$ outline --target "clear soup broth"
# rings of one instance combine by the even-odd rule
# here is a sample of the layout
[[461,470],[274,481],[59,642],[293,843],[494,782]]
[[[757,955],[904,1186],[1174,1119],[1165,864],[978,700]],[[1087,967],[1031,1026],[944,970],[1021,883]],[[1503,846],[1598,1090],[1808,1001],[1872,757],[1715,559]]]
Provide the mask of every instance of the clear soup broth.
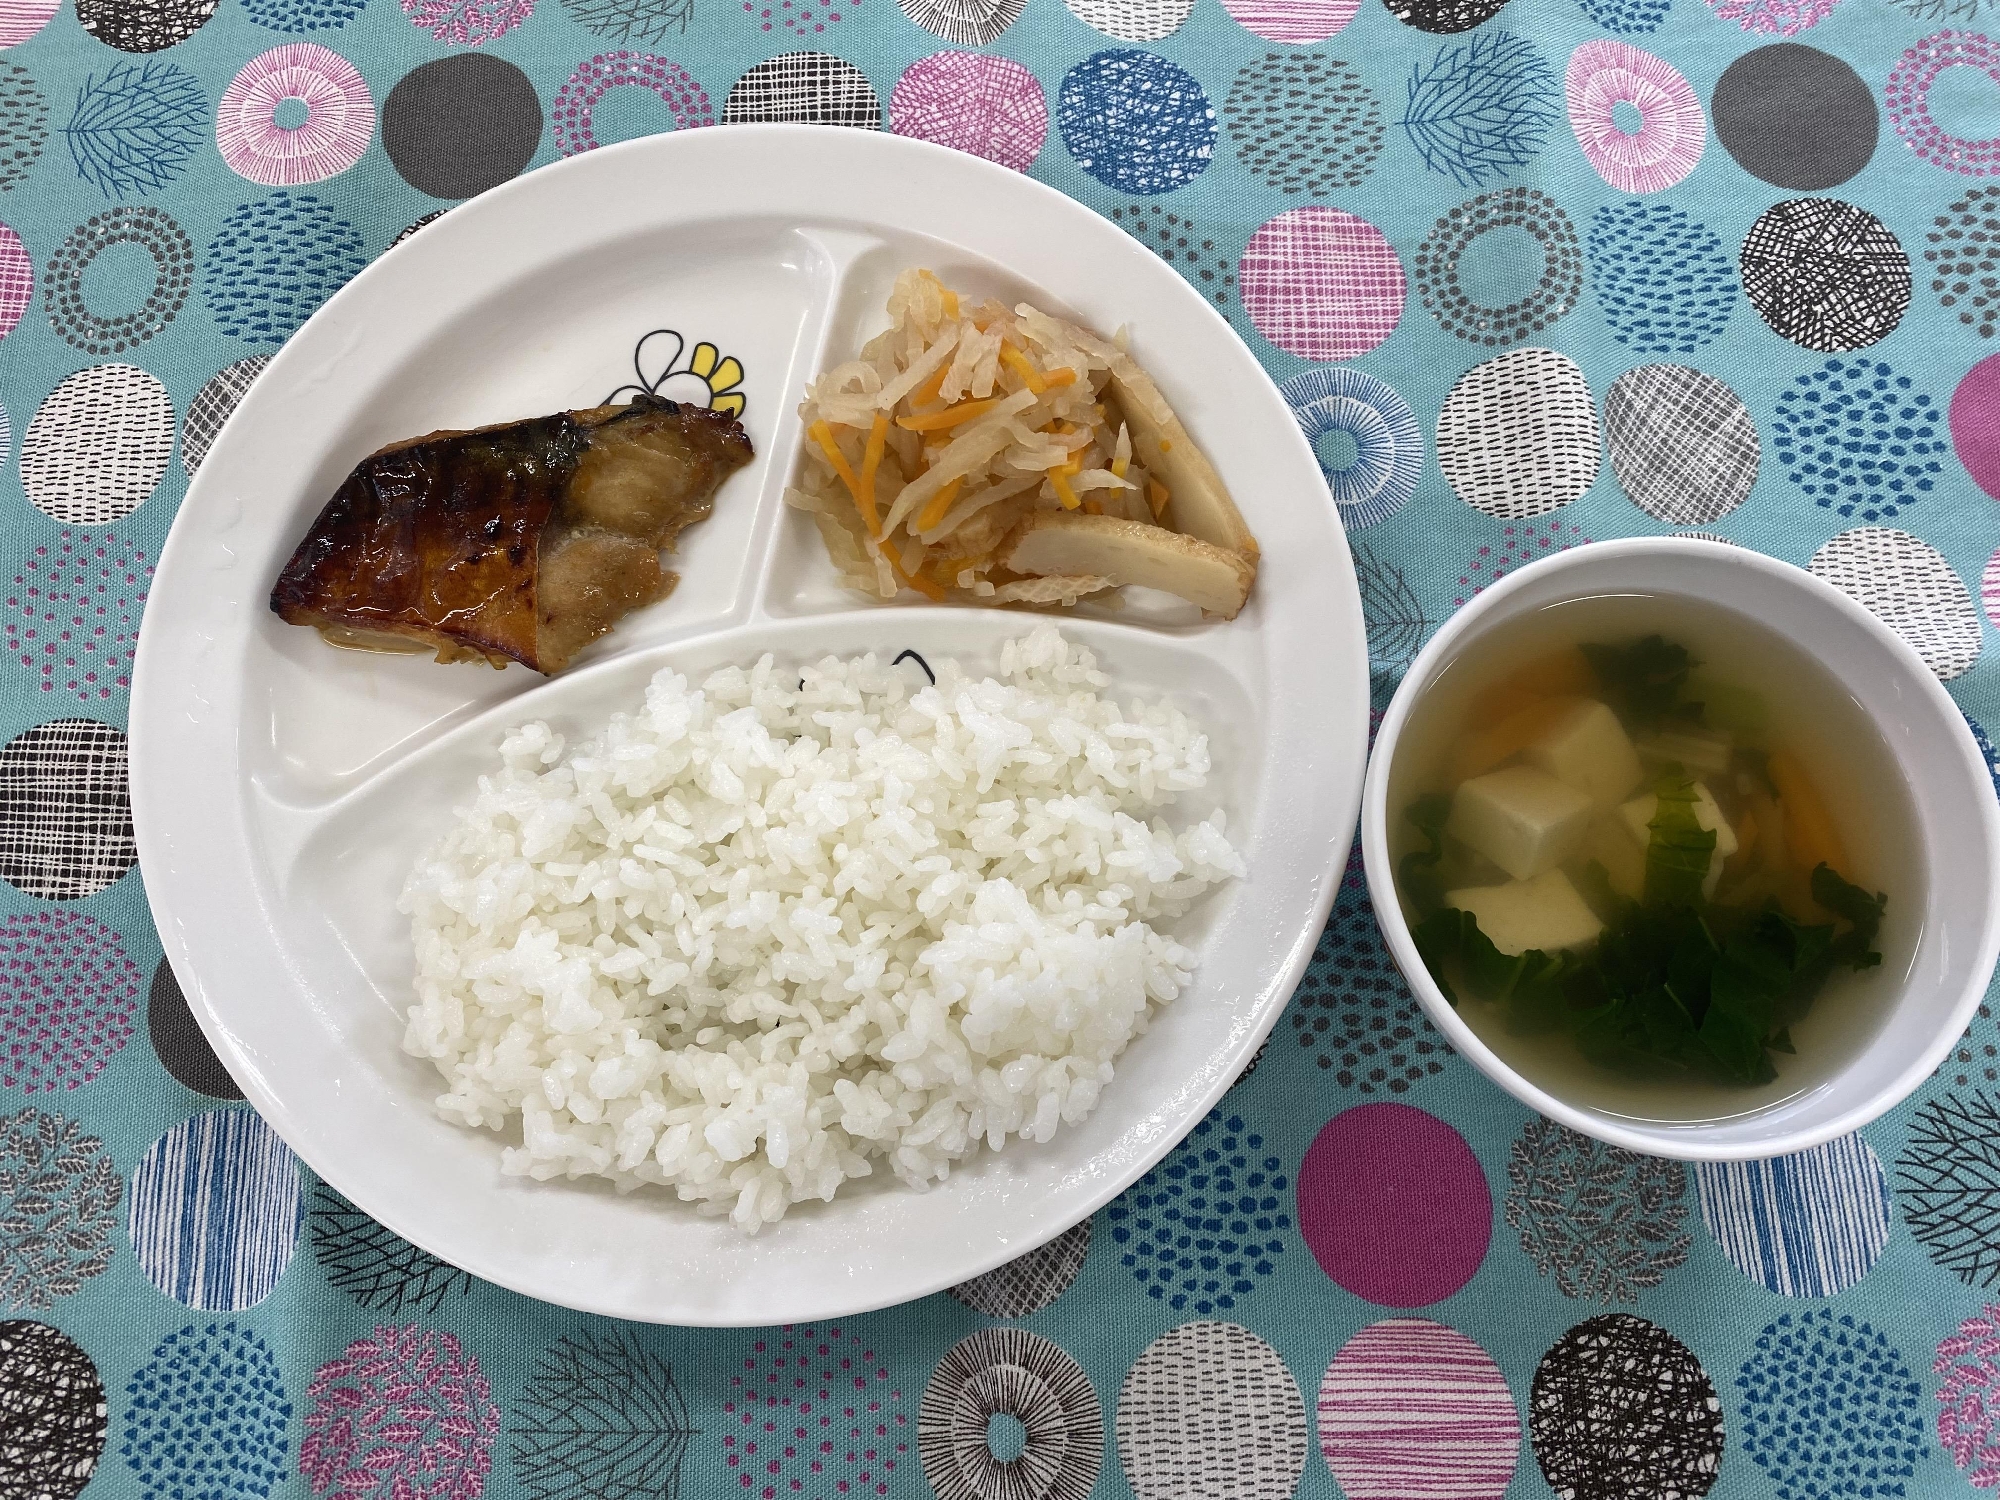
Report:
[[1817,1089],[1870,1042],[1909,971],[1925,901],[1911,803],[1889,748],[1836,679],[1808,654],[1751,620],[1717,606],[1665,596],[1588,596],[1549,607],[1477,641],[1447,665],[1410,715],[1391,771],[1388,812],[1399,899],[1426,961],[1471,1029],[1521,1075],[1566,1102],[1629,1118],[1694,1122],[1742,1116]]

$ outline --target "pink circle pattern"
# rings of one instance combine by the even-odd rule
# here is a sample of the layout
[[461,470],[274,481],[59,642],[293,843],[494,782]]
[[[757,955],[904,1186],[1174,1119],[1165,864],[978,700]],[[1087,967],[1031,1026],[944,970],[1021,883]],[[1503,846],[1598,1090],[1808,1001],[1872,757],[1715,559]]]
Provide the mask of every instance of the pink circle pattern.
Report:
[[1902,55],[1885,88],[1885,101],[1894,128],[1913,152],[1932,165],[1968,176],[1989,176],[2000,172],[2000,138],[1972,139],[1945,132],[1929,113],[1928,94],[1937,76],[1948,67],[1963,66],[1978,70],[2000,84],[2000,46],[1982,33],[1947,30],[1925,37]]
[[84,914],[39,911],[0,919],[0,1084],[29,1093],[75,1089],[96,1079],[132,1036],[143,976],[114,930]]
[[1790,37],[1823,21],[1833,10],[1836,0],[1708,0],[1718,19],[1735,22],[1745,32]]
[[1371,350],[1388,338],[1400,319],[1407,291],[1406,275],[1391,244],[1378,229],[1355,215],[1331,207],[1311,206],[1279,213],[1253,234],[1239,263],[1239,295],[1258,332],[1276,347],[1308,360],[1347,360]]
[[[1685,76],[1662,59],[1618,40],[1595,40],[1576,48],[1566,68],[1565,93],[1570,122],[1585,157],[1608,184],[1626,193],[1647,194],[1673,186],[1692,172],[1703,154],[1707,124],[1699,99]],[[1621,102],[1634,106],[1642,118],[1637,134],[1628,134],[1615,122],[1614,107]]]
[[1521,521],[1507,524],[1499,542],[1481,545],[1466,563],[1457,582],[1461,592],[1454,600],[1454,607],[1461,607],[1485,588],[1517,568],[1546,555],[1588,543],[1592,540],[1575,525],[1567,525],[1558,517],[1545,522]]
[[19,236],[11,227],[0,223],[0,339],[4,337],[16,327],[33,295],[34,275],[32,260]]
[[898,81],[889,103],[892,132],[946,146],[1025,172],[1040,152],[1046,137],[1048,114],[1045,95],[1033,72],[1018,62],[994,55],[964,51],[942,51],[913,63]]
[[[745,0],[743,11],[759,21],[762,32],[771,32],[776,24],[798,36],[809,37],[825,31],[828,23],[838,22],[843,16],[837,0],[797,0],[779,0],[775,7],[758,5],[755,0]],[[859,7],[863,0],[847,0],[850,12]]]
[[1359,0],[1224,0],[1225,9],[1237,23],[1252,34],[1269,41],[1297,45],[1313,44],[1327,39],[1344,29],[1359,11]]
[[598,55],[579,65],[556,95],[551,112],[556,145],[562,155],[569,156],[596,149],[599,144],[591,128],[595,106],[614,88],[630,85],[646,88],[656,95],[672,114],[674,130],[714,125],[709,96],[688,72],[668,59],[653,54],[619,51]]
[[891,1385],[887,1362],[859,1338],[836,1325],[807,1325],[788,1325],[755,1341],[723,1404],[725,1462],[744,1493],[765,1500],[796,1496],[888,1496],[898,1468],[908,1460],[910,1432],[902,1392]]
[[1306,1152],[1297,1179],[1298,1222],[1301,1234],[1327,1276],[1354,1295],[1387,1307],[1409,1308],[1439,1302],[1463,1288],[1484,1262],[1494,1221],[1491,1191],[1477,1158],[1459,1131],[1427,1112],[1401,1103],[1356,1106],[1327,1122]]
[[54,544],[38,545],[15,579],[6,601],[5,649],[38,678],[42,692],[64,691],[89,704],[111,699],[115,691],[128,689],[139,618],[154,564],[111,532],[85,533],[65,529]]
[[534,14],[535,0],[401,0],[402,9],[414,25],[445,44],[478,47],[503,35],[519,26]]
[[1429,1500],[1501,1500],[1514,1474],[1521,1433],[1520,1418],[1504,1375],[1487,1352],[1463,1333],[1424,1318],[1382,1320],[1360,1331],[1342,1347],[1326,1371],[1318,1393],[1318,1428],[1321,1451],[1347,1500],[1400,1500],[1417,1493]]
[[0,0],[0,48],[13,47],[36,35],[54,15],[59,6],[59,0]]
[[2000,500],[2000,354],[1978,361],[1959,382],[1949,402],[1948,422],[1956,454],[1974,481],[1989,496]]
[[[226,163],[240,176],[264,186],[293,186],[321,181],[350,169],[366,150],[375,125],[374,103],[362,75],[341,55],[314,43],[293,43],[271,49],[246,63],[224,92],[217,110],[216,143]],[[289,99],[302,102],[308,111],[306,121],[295,127],[280,126],[275,118],[278,106]]]
[[379,1327],[318,1369],[307,1391],[309,1407],[298,1467],[314,1496],[326,1500],[478,1500],[489,1474],[501,1418],[480,1363],[449,1333],[413,1325]]
[[2000,1399],[2000,1307],[1989,1303],[1980,1314],[1968,1318],[1939,1344],[1932,1372],[1943,1378],[1936,1395],[1939,1408],[1937,1421],[1940,1443],[1971,1486],[1980,1489],[2000,1488]]

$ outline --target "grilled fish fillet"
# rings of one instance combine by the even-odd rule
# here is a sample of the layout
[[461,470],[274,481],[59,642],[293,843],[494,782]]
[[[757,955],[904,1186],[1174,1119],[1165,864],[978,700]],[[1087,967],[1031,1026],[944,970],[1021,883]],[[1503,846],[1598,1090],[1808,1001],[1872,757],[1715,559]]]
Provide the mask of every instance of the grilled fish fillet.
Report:
[[435,650],[438,660],[516,661],[544,673],[560,672],[583,646],[607,632],[626,613],[665,597],[679,580],[659,562],[683,529],[709,516],[717,487],[753,457],[750,440],[737,420],[719,412],[643,395],[628,405],[606,406],[466,431],[441,431],[386,447],[362,461],[328,502],[284,568],[271,593],[271,609],[289,623],[316,627],[334,644],[392,651]]

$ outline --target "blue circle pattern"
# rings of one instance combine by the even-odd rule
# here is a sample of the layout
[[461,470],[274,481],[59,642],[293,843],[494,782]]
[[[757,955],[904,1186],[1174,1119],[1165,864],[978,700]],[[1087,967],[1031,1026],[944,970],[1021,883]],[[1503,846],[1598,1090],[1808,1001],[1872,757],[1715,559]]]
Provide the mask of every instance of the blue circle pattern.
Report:
[[1211,1114],[1138,1184],[1106,1209],[1114,1243],[1121,1247],[1121,1258],[1150,1296],[1177,1312],[1190,1311],[1202,1316],[1227,1311],[1263,1277],[1273,1272],[1292,1222],[1285,1208],[1289,1186],[1281,1158],[1266,1151],[1264,1140],[1237,1115],[1222,1116],[1219,1111]]
[[1890,1234],[1891,1203],[1880,1160],[1860,1135],[1849,1135],[1797,1154],[1764,1160],[1698,1163],[1695,1170],[1701,1215],[1708,1230],[1733,1264],[1768,1291],[1791,1297],[1830,1298],[1860,1281],[1880,1259]]
[[1647,354],[1689,354],[1720,336],[1737,303],[1737,271],[1721,239],[1679,208],[1636,201],[1601,207],[1594,213],[1585,239],[1594,290],[1614,335],[1623,344]]
[[1353,439],[1357,453],[1351,464],[1338,470],[1320,463],[1345,526],[1352,529],[1373,525],[1395,514],[1413,496],[1422,472],[1426,451],[1422,431],[1409,404],[1387,383],[1372,375],[1343,366],[1309,370],[1284,382],[1279,388],[1310,444],[1331,433],[1344,432]]
[[1819,370],[1798,376],[1778,399],[1773,445],[1789,479],[1819,506],[1870,522],[1891,518],[1934,489],[1950,444],[1938,433],[1938,410],[1930,395],[1917,389],[1913,380],[1880,360],[1835,358]]
[[111,198],[124,198],[160,189],[180,177],[199,148],[214,140],[206,94],[195,75],[164,60],[150,58],[141,62],[113,64],[101,77],[92,72],[80,86],[69,123],[62,132],[78,177]]
[[203,289],[223,333],[257,343],[280,344],[367,263],[366,248],[359,232],[316,197],[282,190],[232,211],[209,246],[203,272]]
[[1657,29],[1666,20],[1673,0],[1581,0],[1584,10],[1597,25],[1609,32],[1626,35],[1648,33]]
[[239,1109],[200,1113],[163,1134],[146,1152],[131,1181],[129,1232],[141,1268],[160,1290],[184,1304],[207,1311],[241,1311],[268,1297],[294,1257],[302,1222],[303,1178],[295,1155],[254,1111]]
[[1899,1351],[1868,1324],[1821,1308],[1795,1318],[1788,1314],[1766,1328],[1735,1383],[1742,1394],[1743,1447],[1774,1484],[1777,1500],[1850,1500],[1854,1497],[1903,1497],[1925,1447],[1922,1390]]
[[129,1380],[121,1453],[152,1500],[260,1500],[286,1477],[287,1429],[292,1413],[276,1358],[256,1334],[228,1322],[186,1327],[156,1346],[152,1359]]
[[343,27],[366,7],[367,0],[244,0],[244,11],[257,23],[270,29],[294,35]]
[[1157,195],[1183,187],[1201,175],[1212,159],[1218,131],[1215,110],[1197,79],[1158,54],[1134,49],[1114,49],[1096,53],[1071,69],[1061,85],[1057,120],[1070,153],[1085,172],[1108,187],[1137,196]]
[[1966,721],[1994,783],[1996,795],[2000,795],[2000,753],[1984,729],[1977,721],[1966,715]]

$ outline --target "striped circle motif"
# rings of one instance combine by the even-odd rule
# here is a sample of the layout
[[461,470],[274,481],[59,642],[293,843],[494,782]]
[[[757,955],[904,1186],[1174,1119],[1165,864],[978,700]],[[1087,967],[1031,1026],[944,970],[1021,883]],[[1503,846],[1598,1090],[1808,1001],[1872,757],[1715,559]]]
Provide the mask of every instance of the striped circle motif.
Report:
[[1414,495],[1425,458],[1425,441],[1412,409],[1390,385],[1374,376],[1345,366],[1307,371],[1284,382],[1279,389],[1317,455],[1323,438],[1342,433],[1353,443],[1353,458],[1339,467],[1320,454],[1321,467],[1346,528],[1355,529],[1373,525],[1395,514]]
[[1907,532],[1882,526],[1864,526],[1840,533],[1823,544],[1813,555],[1808,568],[1868,609],[1906,641],[1942,680],[1964,675],[1979,659],[1983,644],[1980,616],[1967,588],[1942,552]]
[[1299,1388],[1277,1351],[1250,1330],[1228,1322],[1191,1322],[1171,1330],[1148,1346],[1124,1377],[1117,1408],[1115,1437],[1125,1476],[1137,1500],[1179,1500],[1227,1496],[1231,1500],[1288,1500],[1300,1480],[1307,1456],[1307,1417]]
[[0,339],[4,339],[18,324],[32,297],[34,282],[33,262],[20,238],[11,227],[0,223]]
[[27,500],[39,510],[64,524],[105,525],[130,513],[150,497],[163,474],[173,445],[175,413],[164,385],[150,373],[130,364],[101,364],[78,371],[64,379],[42,403],[28,424],[20,456],[20,478]]
[[1292,45],[1307,45],[1325,40],[1339,32],[1353,20],[1359,9],[1359,0],[1223,0],[1226,11],[1244,29],[1265,40]]
[[[119,353],[151,339],[173,322],[193,285],[194,249],[187,235],[171,217],[156,208],[125,206],[97,214],[73,231],[48,264],[44,293],[52,328],[70,344],[94,356]],[[85,298],[84,278],[91,265],[107,250],[121,244],[135,245],[153,259],[154,279],[140,307],[108,318],[92,311]]]
[[1322,1453],[1348,1500],[1501,1500],[1514,1474],[1521,1434],[1520,1417],[1503,1374],[1487,1352],[1463,1333],[1424,1318],[1399,1318],[1376,1322],[1346,1342],[1326,1371],[1318,1393],[1318,1433]]
[[1745,293],[1766,323],[1779,337],[1821,353],[1850,352],[1881,341],[1898,327],[1912,299],[1911,261],[1893,232],[1874,214],[1839,200],[1813,198],[1782,202],[1765,211],[1748,231],[1738,256]]
[[961,46],[985,46],[995,40],[1021,17],[1027,0],[897,0],[898,6],[911,22],[945,41]]
[[882,105],[867,77],[851,64],[824,52],[803,51],[782,54],[749,68],[737,81],[724,101],[722,124],[769,122],[821,124],[871,129],[881,128]]
[[1882,1165],[1874,1150],[1855,1134],[1792,1156],[1760,1161],[1698,1164],[1695,1169],[1701,1215],[1708,1230],[1733,1265],[1766,1289],[1788,1297],[1829,1298],[1860,1282],[1881,1256],[1890,1231],[1890,1202]]
[[[1579,46],[1571,56],[1565,75],[1565,95],[1572,128],[1588,162],[1609,185],[1625,193],[1646,194],[1663,190],[1683,180],[1698,164],[1705,144],[1706,122],[1699,99],[1685,77],[1664,60],[1618,40],[1595,40]],[[1638,110],[1641,123],[1635,134],[1622,130],[1614,115],[1620,102]]]
[[[1577,306],[1583,291],[1583,257],[1572,220],[1552,199],[1536,190],[1514,187],[1479,195],[1442,217],[1420,247],[1415,261],[1415,277],[1423,300],[1445,330],[1469,342],[1495,347],[1513,343],[1547,328]],[[1535,241],[1540,268],[1533,287],[1523,296],[1498,304],[1472,294],[1465,284],[1464,259],[1475,243],[1494,231],[1522,230]]]
[[[1101,1467],[1103,1420],[1096,1393],[1078,1362],[1049,1339],[1016,1327],[983,1328],[957,1343],[937,1365],[923,1393],[918,1420],[918,1451],[926,1480],[941,1500],[1087,1500]],[[1011,1418],[1023,1428],[1024,1439],[1018,1454],[1004,1459],[993,1453],[988,1425],[996,1415]]]
[[1890,76],[1884,92],[1887,111],[1897,133],[1918,157],[1938,167],[1972,177],[2000,174],[2000,137],[1968,138],[1945,131],[1929,112],[1929,93],[1938,76],[1950,67],[1964,67],[1983,73],[1991,81],[2000,85],[2000,46],[1985,35],[1968,31],[1944,30],[1922,39],[1905,53]]
[[1754,421],[1734,390],[1717,378],[1684,365],[1645,365],[1621,375],[1605,394],[1604,419],[1610,458],[1620,486],[1637,507],[1657,519],[1678,526],[1708,525],[1733,511],[1749,497],[1760,470],[1760,444]]
[[[321,181],[350,169],[366,150],[376,124],[373,99],[362,76],[344,57],[316,43],[295,43],[274,48],[252,59],[236,74],[217,106],[216,142],[224,161],[240,176],[264,186],[290,186]],[[280,126],[275,113],[287,100],[304,104],[307,118],[296,126]]]
[[225,1109],[199,1114],[169,1130],[149,1147],[132,1178],[128,1230],[140,1267],[163,1293],[190,1307],[210,1311],[237,1311],[252,1307],[267,1298],[293,1259],[303,1219],[301,1169],[291,1151],[254,1111]]
[[708,95],[686,70],[662,56],[625,51],[601,54],[579,65],[559,91],[550,112],[557,149],[566,157],[598,147],[592,127],[593,111],[600,100],[614,88],[630,85],[649,90],[666,106],[671,116],[670,130],[713,125]]
[[137,860],[129,794],[127,737],[121,729],[92,719],[53,720],[25,731],[0,748],[0,876],[29,896],[50,900],[78,900],[107,888],[131,869]]
[[916,61],[900,77],[890,100],[891,129],[896,134],[928,140],[1025,172],[1043,148],[1048,126],[1047,101],[1033,72],[1012,59],[966,51],[945,51]]
[[1595,481],[1601,464],[1597,417],[1587,381],[1573,359],[1549,349],[1514,350],[1472,368],[1453,385],[1440,413],[1436,437],[1439,466],[1455,493],[1475,510],[1504,520],[1541,516],[1583,496]]
[[1987,620],[1993,624],[1996,629],[2000,629],[2000,548],[1989,558],[1982,571],[1981,588],[1981,600]]
[[54,15],[59,6],[59,0],[0,0],[0,48],[13,47],[36,35]]
[[992,1318],[1019,1319],[1053,1304],[1073,1282],[1082,1269],[1091,1242],[1092,1220],[1086,1219],[1045,1244],[990,1271],[947,1289],[950,1297]]
[[1387,238],[1373,224],[1342,210],[1316,205],[1283,212],[1264,223],[1249,240],[1238,266],[1240,298],[1258,332],[1276,347],[1305,359],[1323,361],[1353,359],[1387,340],[1400,319],[1408,289],[1403,268]]

